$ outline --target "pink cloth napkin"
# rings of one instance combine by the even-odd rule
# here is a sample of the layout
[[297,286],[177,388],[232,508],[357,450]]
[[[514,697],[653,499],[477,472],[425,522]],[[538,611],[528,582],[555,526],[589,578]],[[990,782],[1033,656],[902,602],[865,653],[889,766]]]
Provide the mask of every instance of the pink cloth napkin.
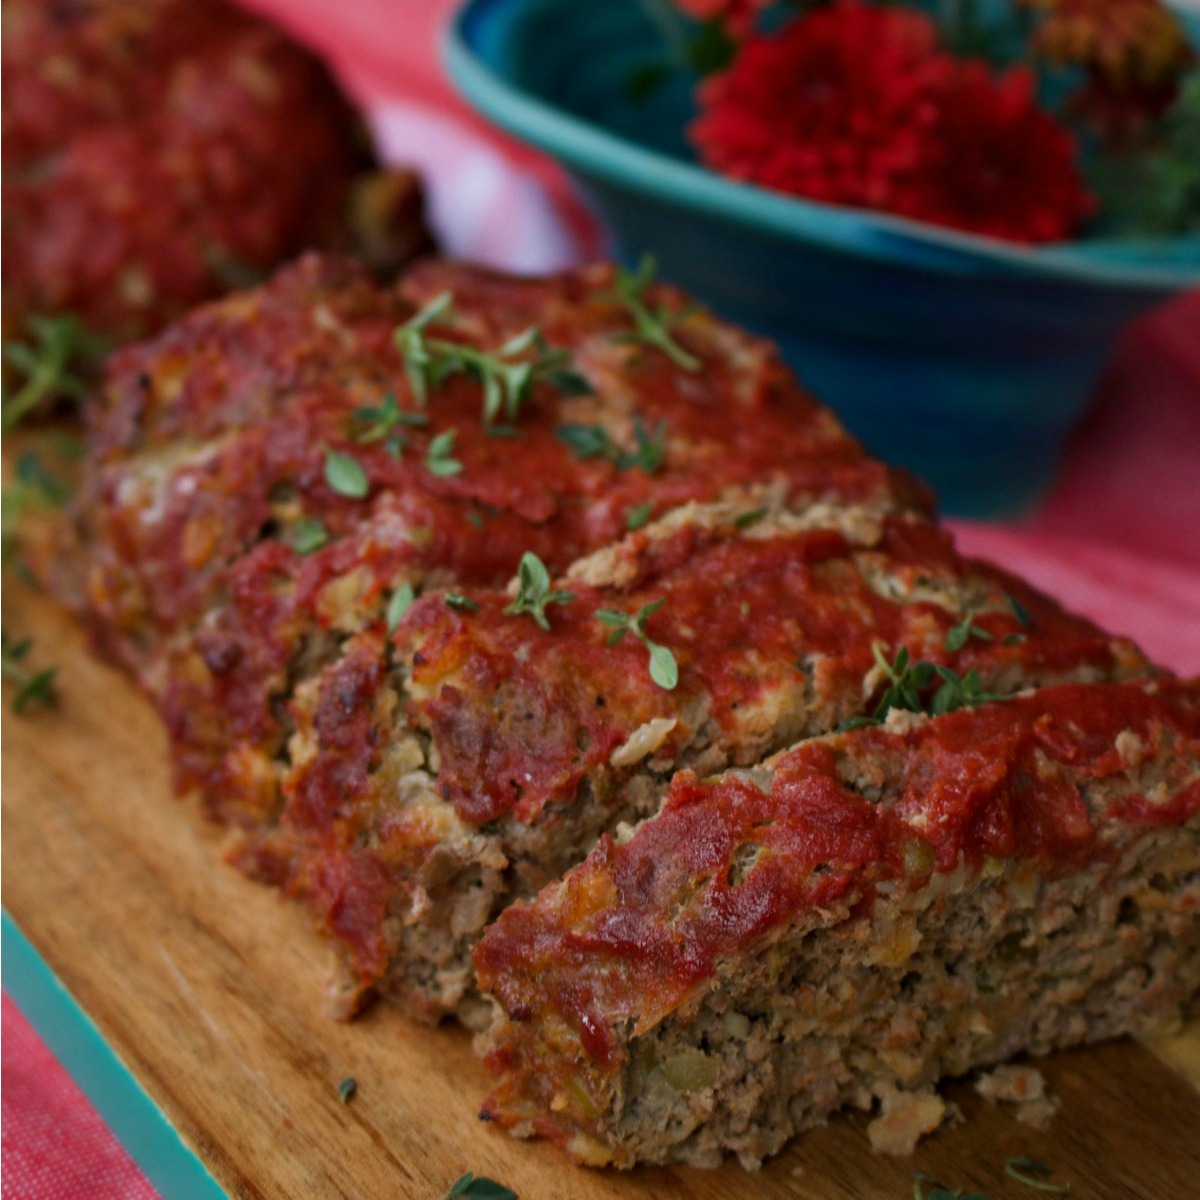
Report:
[[[1153,659],[1181,673],[1200,674],[1200,293],[1191,293],[1131,331],[1116,355],[1091,413],[1065,456],[1058,483],[1036,513],[1010,524],[952,523],[963,549],[1004,565],[1108,628],[1132,636]],[[439,63],[438,36],[455,0],[355,0],[335,6],[320,0],[247,0],[247,5],[275,18],[329,60],[367,112],[386,157],[420,167],[429,186],[431,217],[449,254],[516,270],[550,270],[602,253],[604,238],[555,165],[488,127],[453,94]],[[6,995],[3,1005],[3,1200],[154,1198],[155,1192]]]
[[3,998],[2,1065],[0,1112],[2,1151],[2,1193],[5,1200],[154,1200],[158,1195],[89,1102],[6,994]]

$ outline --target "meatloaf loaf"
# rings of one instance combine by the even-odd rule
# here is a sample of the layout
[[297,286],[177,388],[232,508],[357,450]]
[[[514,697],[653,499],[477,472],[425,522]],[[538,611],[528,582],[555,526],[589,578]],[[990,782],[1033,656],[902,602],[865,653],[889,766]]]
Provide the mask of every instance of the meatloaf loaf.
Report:
[[357,215],[383,265],[392,266],[426,244],[415,176],[357,176],[370,160],[356,120],[321,65],[270,25],[219,0],[4,0],[3,219],[3,290],[5,335],[26,334],[29,318],[73,314],[90,330],[116,342],[147,334],[197,303],[262,275],[304,248],[348,246],[347,222]]
[[885,1147],[902,1148],[937,1120],[942,1104],[927,1088],[939,1078],[1010,1057],[1177,1022],[1200,994],[1200,684],[1160,683],[1065,685],[933,718],[892,711],[885,724],[811,739],[755,768],[702,779],[689,770],[675,775],[659,813],[632,832],[603,838],[587,860],[530,902],[511,906],[475,948],[479,981],[500,1003],[487,1060],[499,1081],[484,1113],[517,1133],[549,1136],[587,1164],[683,1161],[706,1166],[733,1152],[749,1167],[843,1106],[884,1106],[872,1132]]
[[[328,689],[316,718],[323,761],[332,763],[368,713],[371,670],[392,677],[387,694],[399,691],[402,654],[384,648],[386,615],[407,588],[502,586],[530,551],[555,572],[689,502],[727,502],[743,515],[771,508],[799,515],[818,503],[856,506],[869,523],[885,513],[927,513],[924,489],[867,456],[830,415],[802,392],[770,345],[718,321],[676,292],[599,265],[546,280],[519,280],[446,263],[428,262],[386,287],[350,260],[310,255],[262,287],[202,307],[152,340],[114,355],[104,385],[86,407],[89,454],[74,520],[78,550],[59,586],[77,598],[102,650],[133,672],[160,707],[170,732],[179,785],[254,837],[243,858],[262,874],[300,882],[291,847],[264,835],[277,827],[304,699]],[[365,883],[351,872],[333,906],[350,914]],[[1092,647],[1101,674],[1110,669],[1106,644]],[[347,875],[333,850],[327,877]],[[375,758],[353,764],[365,775]]]

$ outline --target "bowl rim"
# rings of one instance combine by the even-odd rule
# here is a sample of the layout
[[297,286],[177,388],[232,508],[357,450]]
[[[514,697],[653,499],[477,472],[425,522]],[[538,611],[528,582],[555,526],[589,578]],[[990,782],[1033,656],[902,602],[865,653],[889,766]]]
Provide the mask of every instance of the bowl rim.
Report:
[[[1084,258],[1074,249],[1082,243],[1065,242],[1030,248],[992,237],[948,229],[910,218],[800,198],[722,176],[710,170],[637,144],[535,96],[504,74],[480,52],[472,32],[490,12],[499,8],[528,8],[548,0],[466,0],[443,30],[442,57],[456,88],[473,107],[509,133],[549,154],[571,168],[720,219],[754,227],[790,241],[804,241],[866,259],[884,260],[948,275],[1039,278],[1119,289],[1153,289],[1169,293],[1200,284],[1200,264],[1154,265]],[[1139,240],[1158,245],[1176,239],[1149,239],[1093,240],[1086,245],[1135,247]],[[575,0],[549,0],[560,5]]]

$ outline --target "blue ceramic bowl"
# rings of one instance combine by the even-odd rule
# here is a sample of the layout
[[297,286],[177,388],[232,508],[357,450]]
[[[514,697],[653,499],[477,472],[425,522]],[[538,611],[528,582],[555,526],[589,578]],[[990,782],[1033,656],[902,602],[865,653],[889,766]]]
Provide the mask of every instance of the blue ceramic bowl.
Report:
[[691,79],[674,78],[637,102],[629,98],[629,78],[659,52],[661,37],[637,0],[469,0],[450,28],[445,53],[451,75],[466,98],[497,124],[563,162],[611,231],[617,256],[631,262],[648,250],[656,254],[661,274],[705,299],[717,312],[777,340],[802,378],[877,455],[911,468],[936,487],[945,510],[962,515],[999,516],[1025,509],[1045,490],[1053,476],[1065,438],[1079,417],[1123,326],[1184,287],[1200,284],[1200,237],[1135,242],[1090,240],[1033,250],[889,216],[810,202],[725,179],[695,164],[682,134],[693,112]]

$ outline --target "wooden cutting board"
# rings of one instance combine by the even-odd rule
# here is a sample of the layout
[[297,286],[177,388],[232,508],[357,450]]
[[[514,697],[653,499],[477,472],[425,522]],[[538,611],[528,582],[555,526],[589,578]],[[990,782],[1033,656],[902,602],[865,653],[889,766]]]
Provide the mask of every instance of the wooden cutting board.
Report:
[[[910,1197],[916,1169],[993,1200],[1041,1195],[1005,1177],[1005,1159],[1026,1154],[1050,1164],[1076,1197],[1180,1200],[1200,1194],[1200,1025],[1148,1048],[1129,1041],[1056,1056],[1040,1064],[1062,1108],[1045,1133],[1018,1123],[1011,1108],[987,1106],[965,1083],[946,1088],[967,1119],[926,1139],[911,1160],[891,1160],[870,1153],[859,1114],[805,1136],[760,1172],[663,1169],[601,1173],[575,1167],[550,1145],[515,1142],[475,1117],[488,1082],[462,1031],[419,1027],[381,1005],[353,1024],[336,1024],[321,1012],[328,952],[307,927],[303,913],[221,862],[221,833],[170,794],[163,733],[150,707],[121,675],[88,656],[81,631],[45,597],[10,579],[3,593],[3,624],[9,635],[34,637],[33,660],[60,666],[58,708],[18,718],[6,711],[12,689],[6,683],[3,725],[3,902],[18,925],[92,1018],[108,1042],[225,1189],[236,1197],[439,1200],[467,1169],[503,1181],[525,1200],[822,1200],[832,1196],[866,1200]],[[350,1075],[357,1079],[357,1096],[344,1106],[336,1084]]]

